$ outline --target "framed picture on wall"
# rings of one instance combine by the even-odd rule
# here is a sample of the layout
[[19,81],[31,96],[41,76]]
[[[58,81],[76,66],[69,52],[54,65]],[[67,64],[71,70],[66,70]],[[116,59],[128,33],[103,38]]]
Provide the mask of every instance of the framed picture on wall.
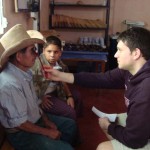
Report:
[[29,0],[14,0],[15,6],[15,12],[28,12],[29,10],[28,6]]
[[15,12],[38,12],[39,10],[39,1],[41,0],[14,0],[15,8]]

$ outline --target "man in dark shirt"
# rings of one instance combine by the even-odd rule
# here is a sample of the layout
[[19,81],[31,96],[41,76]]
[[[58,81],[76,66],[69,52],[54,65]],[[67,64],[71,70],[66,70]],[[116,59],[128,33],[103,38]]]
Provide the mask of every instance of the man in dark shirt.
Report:
[[99,118],[99,123],[100,127],[110,135],[111,139],[108,141],[101,143],[97,148],[97,150],[131,150],[135,149],[144,150],[150,150],[150,31],[146,29],[138,27],[133,27],[121,33],[118,38],[117,51],[114,56],[117,60],[118,64],[118,68],[112,70],[105,73],[79,73],[73,74],[60,72],[56,70],[46,70],[51,73],[51,80],[62,81],[72,83],[87,87],[94,88],[114,88],[116,89],[125,87],[124,99],[125,97],[125,103],[127,107],[127,113],[118,115],[118,119],[119,121],[115,123],[111,123],[107,118]]

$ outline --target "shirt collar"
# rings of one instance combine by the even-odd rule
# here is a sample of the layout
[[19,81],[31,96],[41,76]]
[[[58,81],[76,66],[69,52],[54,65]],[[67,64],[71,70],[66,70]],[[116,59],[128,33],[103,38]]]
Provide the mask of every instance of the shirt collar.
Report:
[[8,63],[8,64],[7,68],[11,70],[11,71],[15,73],[15,75],[16,75],[20,78],[24,78],[22,79],[26,80],[30,82],[32,79],[32,73],[30,69],[27,71],[26,72],[20,69],[13,64],[9,62]]

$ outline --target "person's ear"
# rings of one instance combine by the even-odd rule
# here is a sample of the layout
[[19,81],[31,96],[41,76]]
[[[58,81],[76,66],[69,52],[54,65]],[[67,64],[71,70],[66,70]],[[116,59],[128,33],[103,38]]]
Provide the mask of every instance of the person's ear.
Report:
[[135,61],[136,60],[140,58],[141,56],[142,58],[142,54],[140,49],[138,48],[137,48],[133,51],[134,55],[133,53],[134,57]]
[[22,53],[18,52],[16,54],[16,59],[19,63],[22,59]]

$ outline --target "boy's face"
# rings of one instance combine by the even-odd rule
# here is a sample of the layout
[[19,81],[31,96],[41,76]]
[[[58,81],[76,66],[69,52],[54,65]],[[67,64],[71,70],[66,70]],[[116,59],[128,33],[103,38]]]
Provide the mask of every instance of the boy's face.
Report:
[[117,45],[117,51],[114,56],[116,59],[117,57],[118,67],[118,68],[126,70],[131,71],[133,70],[135,61],[133,60],[135,60],[134,57],[134,50],[132,53],[129,48],[124,42],[120,40]]
[[60,58],[62,53],[58,46],[53,44],[51,44],[48,46],[44,49],[43,48],[43,53],[45,56],[47,60],[51,65],[55,65],[56,63]]

